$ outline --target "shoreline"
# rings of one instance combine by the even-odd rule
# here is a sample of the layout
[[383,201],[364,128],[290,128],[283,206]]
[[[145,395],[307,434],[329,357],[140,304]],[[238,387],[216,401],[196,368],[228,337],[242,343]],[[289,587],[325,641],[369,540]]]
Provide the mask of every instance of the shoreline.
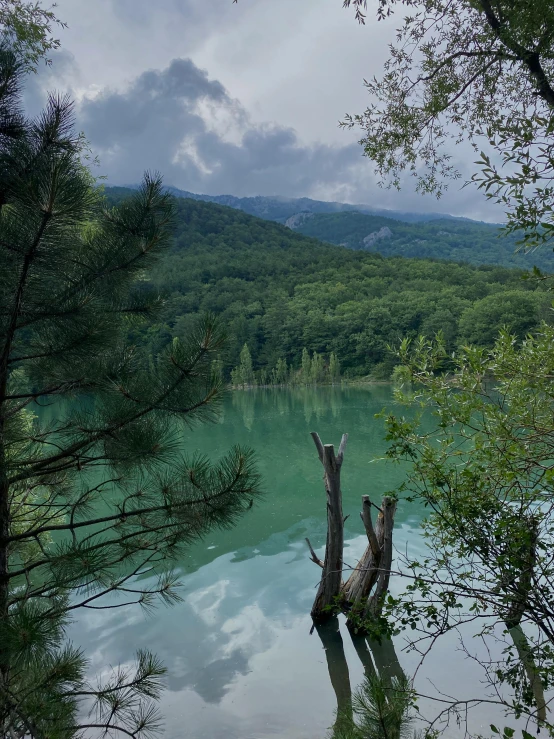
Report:
[[282,389],[317,388],[328,387],[345,387],[365,385],[393,385],[392,380],[381,380],[370,378],[358,378],[354,379],[346,379],[336,383],[293,384],[285,383],[276,385],[276,384],[234,386],[230,384],[225,385],[228,391],[250,391],[260,389],[273,389],[277,388]]

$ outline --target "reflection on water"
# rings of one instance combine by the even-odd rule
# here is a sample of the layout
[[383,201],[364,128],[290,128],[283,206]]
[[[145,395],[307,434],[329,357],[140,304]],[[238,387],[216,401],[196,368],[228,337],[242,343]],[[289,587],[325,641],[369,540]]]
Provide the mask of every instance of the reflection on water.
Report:
[[[304,540],[307,535],[321,554],[326,535],[325,502],[320,465],[309,432],[316,429],[325,443],[338,442],[343,431],[350,434],[343,470],[344,510],[347,515],[345,560],[356,560],[367,544],[358,515],[362,493],[378,499],[401,480],[402,469],[371,460],[384,454],[382,422],[373,416],[393,400],[388,386],[365,388],[299,388],[235,392],[226,402],[223,422],[184,432],[183,444],[190,453],[199,450],[216,458],[237,443],[255,448],[267,495],[233,530],[214,532],[190,550],[180,563],[183,602],[169,609],[160,608],[148,617],[135,608],[81,613],[69,636],[90,655],[92,672],[130,660],[138,647],[146,647],[157,653],[168,667],[167,690],[161,703],[168,739],[264,739],[271,736],[292,739],[322,739],[333,722],[337,699],[348,702],[350,693],[372,669],[379,672],[394,661],[386,645],[380,649],[350,637],[341,617],[310,637],[311,621],[309,615],[320,571],[308,558]],[[480,676],[474,664],[456,657],[455,676],[443,652],[432,656],[420,679],[425,688],[430,678],[446,691],[459,693],[462,685],[472,691]],[[395,547],[416,556],[423,550],[418,527],[421,514],[412,504],[400,503],[395,524]],[[401,665],[410,675],[419,658],[401,652],[402,642],[396,643]],[[444,644],[455,655],[456,635]],[[487,727],[492,717],[483,713],[480,719]],[[393,591],[401,586],[393,580]]]
[[[340,728],[346,718],[347,723],[351,722],[353,718],[352,687],[350,679],[350,672],[346,655],[338,617],[335,616],[324,623],[314,625],[325,652],[330,681],[336,696],[337,720],[335,727]],[[392,641],[384,638],[379,642],[349,630],[348,635],[352,643],[363,670],[365,678],[380,677],[387,688],[391,687],[393,678],[402,679],[404,675]]]
[[242,416],[243,423],[248,430],[252,429],[256,414],[260,416],[274,410],[278,415],[288,415],[292,412],[296,413],[298,409],[302,410],[306,424],[316,423],[328,414],[333,418],[337,418],[344,407],[345,399],[363,397],[371,402],[381,398],[388,402],[391,398],[389,386],[374,386],[370,388],[342,387],[338,385],[320,387],[311,385],[286,388],[255,388],[234,392],[232,396],[232,405]]

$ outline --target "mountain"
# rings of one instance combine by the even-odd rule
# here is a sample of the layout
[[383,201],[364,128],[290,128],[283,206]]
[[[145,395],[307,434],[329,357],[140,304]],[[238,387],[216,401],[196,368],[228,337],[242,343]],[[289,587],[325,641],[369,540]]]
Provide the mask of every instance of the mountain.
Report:
[[291,198],[272,196],[238,197],[231,195],[220,195],[216,196],[192,193],[169,185],[166,189],[178,197],[210,202],[234,208],[267,220],[272,220],[283,223],[289,218],[300,212],[322,213],[331,213],[347,211],[356,211],[408,222],[424,222],[441,219],[470,222],[469,219],[437,213],[417,213],[383,209],[361,204],[348,204],[337,202],[320,201],[307,198]]
[[535,265],[545,272],[554,273],[554,253],[546,247],[529,254],[517,251],[517,239],[516,235],[504,236],[498,226],[470,221],[434,220],[423,223],[407,223],[393,219],[353,212],[318,214],[306,212],[294,215],[285,222],[288,227],[302,234],[351,249],[380,253],[384,256],[396,256],[441,259],[476,264],[493,264],[530,270]]
[[518,251],[518,237],[502,235],[500,226],[436,213],[419,214],[373,209],[368,206],[311,200],[307,198],[293,199],[262,196],[243,198],[227,195],[213,196],[190,193],[174,187],[166,189],[178,197],[224,205],[267,220],[276,221],[304,235],[351,249],[377,252],[383,255],[439,259],[462,262],[478,265],[489,264],[531,270],[534,265],[548,273],[554,273],[554,254],[546,247],[527,255]]
[[[167,299],[154,325],[130,329],[133,340],[157,350],[176,337],[185,337],[205,311],[218,315],[228,335],[228,349],[222,358],[225,377],[237,363],[242,346],[248,344],[256,372],[268,372],[281,360],[294,367],[299,367],[303,348],[321,354],[327,361],[331,352],[335,352],[347,377],[370,373],[377,377],[388,377],[396,360],[388,347],[421,333],[431,336],[441,329],[450,350],[465,341],[489,346],[501,326],[507,325],[520,337],[551,316],[551,296],[543,285],[521,280],[522,271],[489,265],[473,266],[426,259],[395,257],[385,258],[377,253],[348,249],[313,239],[289,228],[228,207],[192,199],[177,199],[177,216],[173,243],[150,274],[136,287],[164,294]],[[107,201],[117,202],[129,194],[129,190],[106,188]]]

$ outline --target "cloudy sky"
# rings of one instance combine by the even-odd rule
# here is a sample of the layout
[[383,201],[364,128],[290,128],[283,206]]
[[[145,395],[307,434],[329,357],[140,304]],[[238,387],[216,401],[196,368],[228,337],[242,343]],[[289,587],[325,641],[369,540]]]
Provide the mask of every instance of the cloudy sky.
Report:
[[[190,191],[214,194],[304,196],[413,211],[443,211],[485,220],[499,220],[501,215],[471,187],[462,190],[456,182],[441,201],[415,194],[409,180],[401,193],[378,189],[370,161],[364,158],[355,132],[338,128],[338,122],[348,112],[362,112],[367,102],[362,78],[379,74],[389,41],[394,38],[395,20],[358,26],[351,10],[343,10],[341,0],[240,0],[237,5],[225,0],[57,0],[57,14],[69,27],[59,32],[63,50],[54,56],[52,67],[32,82],[27,94],[29,110],[37,107],[45,89],[68,91],[76,98],[79,128],[83,129],[101,163],[97,173],[106,175],[110,184],[138,183],[145,169],[162,171],[165,182]],[[462,171],[473,158],[463,150]]]

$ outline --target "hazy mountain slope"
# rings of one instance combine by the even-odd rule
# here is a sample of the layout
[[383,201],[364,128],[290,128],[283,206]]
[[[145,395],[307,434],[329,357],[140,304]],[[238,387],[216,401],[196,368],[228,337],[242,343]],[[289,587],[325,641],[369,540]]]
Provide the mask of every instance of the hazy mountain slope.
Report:
[[300,212],[305,211],[316,213],[330,213],[348,211],[357,211],[390,218],[407,222],[423,222],[440,219],[467,221],[468,219],[437,213],[417,213],[376,208],[366,204],[352,204],[313,200],[309,198],[289,198],[273,196],[238,197],[231,195],[219,195],[215,196],[188,192],[168,185],[167,190],[180,197],[216,203],[237,209],[258,217],[283,223],[292,216]]

